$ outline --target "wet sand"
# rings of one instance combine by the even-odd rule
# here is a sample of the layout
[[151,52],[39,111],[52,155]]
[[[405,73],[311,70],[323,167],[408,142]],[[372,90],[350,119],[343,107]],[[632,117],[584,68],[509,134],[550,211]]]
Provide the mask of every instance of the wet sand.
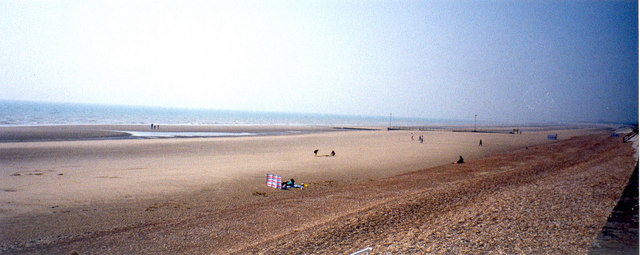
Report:
[[52,126],[10,126],[0,127],[0,142],[30,142],[53,141],[101,140],[124,139],[129,139],[142,138],[133,136],[127,131],[134,132],[143,132],[152,135],[156,133],[178,132],[215,132],[236,134],[249,133],[243,136],[257,136],[325,132],[337,130],[336,128],[328,126],[290,126],[238,125],[234,126],[224,125],[158,125],[158,128],[151,129],[150,125],[54,125]]
[[[437,166],[448,165],[462,154],[467,162],[529,146],[550,143],[546,136],[551,131],[537,132],[526,132],[520,135],[479,133],[395,131],[339,131],[277,136],[171,139],[100,140],[0,143],[0,193],[0,247],[6,251],[31,251],[37,253],[43,249],[65,253],[71,248],[101,252],[122,252],[137,245],[121,243],[140,233],[137,229],[158,227],[162,231],[171,231],[173,224],[212,217],[218,219],[232,217],[231,221],[250,225],[260,221],[258,215],[278,213],[271,207],[264,207],[262,212],[235,218],[237,211],[247,207],[258,208],[265,203],[294,198],[300,194],[310,195],[342,189]],[[254,239],[262,235],[237,227],[217,229],[221,244],[214,250],[191,243],[192,250],[176,245],[151,252],[169,251],[229,252],[248,245],[248,241],[233,239],[237,234]],[[312,208],[301,207],[300,210],[309,211],[300,224],[286,224],[290,230],[317,225],[350,211],[344,209],[329,213],[320,207],[332,205],[319,203]],[[265,186],[265,176],[268,172],[309,184],[308,190],[279,191]],[[557,130],[560,140],[595,132],[594,130]],[[412,132],[426,137],[424,145],[409,138]],[[332,150],[338,154],[334,157],[322,157]],[[313,149],[319,149],[321,157],[313,156]],[[143,242],[138,245],[154,245],[152,240]],[[479,139],[483,139],[483,147],[478,146]],[[164,238],[157,238],[158,242],[166,243]]]

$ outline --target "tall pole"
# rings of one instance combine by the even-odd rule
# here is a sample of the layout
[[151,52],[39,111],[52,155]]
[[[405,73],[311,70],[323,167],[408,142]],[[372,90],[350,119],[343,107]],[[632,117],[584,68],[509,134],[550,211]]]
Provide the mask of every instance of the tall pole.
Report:
[[391,129],[392,117],[392,113],[388,114],[390,115],[389,120],[389,129]]
[[478,132],[476,130],[476,126],[477,114],[474,114],[474,132]]

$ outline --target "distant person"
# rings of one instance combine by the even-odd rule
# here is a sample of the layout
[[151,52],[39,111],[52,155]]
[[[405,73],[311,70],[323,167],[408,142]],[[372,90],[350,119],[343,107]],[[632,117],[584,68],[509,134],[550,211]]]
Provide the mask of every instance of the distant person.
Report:
[[463,157],[461,156],[460,156],[458,161],[455,163],[460,164],[464,163]]
[[419,137],[420,143],[424,143],[424,136],[422,135]]
[[479,144],[479,146],[483,146],[482,139],[480,139]]
[[319,149],[317,149],[313,151],[315,156],[317,157],[317,152],[318,154]]
[[153,129],[154,129],[154,124],[152,122],[150,128]]
[[414,133],[411,133],[411,141],[414,141]]
[[331,154],[332,157],[336,155],[335,150],[334,152],[332,149]]

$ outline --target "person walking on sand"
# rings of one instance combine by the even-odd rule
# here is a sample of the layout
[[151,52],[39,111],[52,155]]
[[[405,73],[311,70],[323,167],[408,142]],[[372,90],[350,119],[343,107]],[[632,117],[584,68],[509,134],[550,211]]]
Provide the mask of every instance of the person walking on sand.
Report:
[[480,148],[481,147],[483,146],[482,139],[480,139],[479,144]]
[[313,151],[315,156],[317,157],[317,152],[318,154],[319,149],[317,149]]
[[335,150],[334,152],[332,149],[331,154],[332,157],[336,155]]
[[414,141],[414,133],[411,133],[411,141]]

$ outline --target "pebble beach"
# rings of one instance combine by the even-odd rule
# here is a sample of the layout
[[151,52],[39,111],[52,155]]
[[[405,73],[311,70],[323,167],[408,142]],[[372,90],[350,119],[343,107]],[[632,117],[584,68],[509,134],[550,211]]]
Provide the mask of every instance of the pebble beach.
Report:
[[[419,131],[426,143],[411,141],[410,134],[419,132],[375,130],[306,132],[294,134],[240,137],[40,141],[0,143],[1,151],[0,248],[4,253],[61,254],[77,251],[82,254],[107,253],[189,253],[203,254],[240,253],[346,253],[369,247],[376,253],[464,253],[468,252],[513,253],[584,253],[600,231],[631,173],[636,160],[632,143],[623,143],[602,129],[561,129],[552,132],[560,138],[556,141],[547,139],[548,130],[520,134],[431,131]],[[303,190],[276,190],[265,185],[265,174],[278,174],[309,186]],[[318,148],[321,154],[336,150],[336,157],[317,157],[312,154]],[[450,164],[462,155],[466,158],[464,164]]]

